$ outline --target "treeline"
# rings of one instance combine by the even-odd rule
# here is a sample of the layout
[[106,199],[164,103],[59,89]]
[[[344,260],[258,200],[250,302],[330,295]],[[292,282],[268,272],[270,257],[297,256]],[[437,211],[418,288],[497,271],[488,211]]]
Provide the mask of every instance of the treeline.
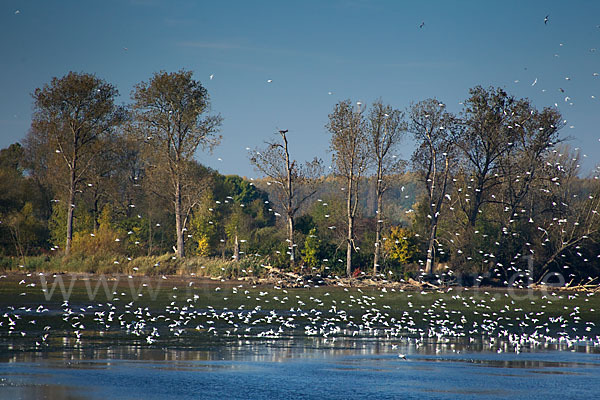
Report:
[[[517,99],[499,88],[472,88],[459,114],[453,114],[437,99],[424,100],[402,111],[378,101],[369,106],[347,100],[335,104],[325,128],[331,135],[332,173],[327,175],[319,158],[301,164],[293,159],[286,129],[276,133],[275,139],[249,152],[250,161],[263,178],[251,181],[237,176],[224,176],[196,162],[197,150],[209,151],[219,143],[220,115],[210,115],[209,93],[188,71],[160,72],[134,87],[129,106],[116,106],[117,88],[93,75],[72,72],[33,92],[34,112],[31,128],[25,140],[0,151],[0,250],[5,264],[41,255],[52,258],[118,257],[125,262],[138,258],[169,253],[178,260],[195,256],[272,265],[301,272],[335,275],[383,274],[390,278],[433,276],[451,280],[473,273],[501,285],[516,279],[587,281],[600,273],[599,219],[600,185],[596,176],[580,177],[579,152],[571,149],[560,135],[564,122],[556,108],[537,109],[526,99]],[[410,137],[417,147],[409,160],[401,160],[399,149]]]

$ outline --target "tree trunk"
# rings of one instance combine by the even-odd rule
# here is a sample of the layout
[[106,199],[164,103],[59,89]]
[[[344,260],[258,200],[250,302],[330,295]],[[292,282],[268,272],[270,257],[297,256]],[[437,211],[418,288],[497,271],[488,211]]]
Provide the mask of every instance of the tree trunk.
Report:
[[473,207],[468,217],[468,221],[471,227],[474,228],[476,224],[478,217],[479,211],[482,205],[484,198],[483,196],[484,192],[485,176],[487,176],[487,167],[482,173],[482,177],[478,177],[477,184],[474,189]]
[[235,261],[239,261],[239,243],[237,234],[235,235],[234,246],[234,257],[233,257]]
[[437,229],[437,218],[433,217],[432,224],[428,241],[428,248],[427,253],[426,266],[425,271],[426,275],[433,275],[433,265],[435,248],[435,244]]
[[70,181],[69,194],[67,204],[67,232],[65,252],[66,255],[69,255],[71,248],[73,232],[73,218],[74,208],[75,186],[75,170],[74,165],[70,172]]
[[293,235],[294,231],[294,223],[292,215],[288,215],[288,238],[289,242],[290,260],[290,268],[294,269],[295,265],[295,254],[294,239]]
[[97,232],[100,226],[99,225],[99,216],[100,212],[99,207],[99,197],[97,194],[97,190],[95,190],[94,193],[93,211],[94,225],[94,233],[98,233]]
[[149,235],[148,242],[148,254],[147,252],[148,257],[151,256],[152,252],[153,242],[153,236],[152,229],[151,216],[149,216],[148,219],[148,229]]
[[177,247],[176,252],[177,258],[181,258],[185,257],[184,245],[184,241],[182,221],[182,210],[181,189],[181,185],[178,181],[176,185],[175,200],[176,227],[177,241]]
[[383,220],[383,193],[380,193],[379,187],[379,183],[378,181],[377,200],[377,210],[376,215],[377,219],[376,230],[376,239],[375,244],[374,257],[373,274],[377,275],[378,271],[379,263],[381,248],[381,235]]
[[354,176],[350,175],[347,186],[347,214],[348,218],[347,241],[347,249],[346,272],[348,277],[351,277],[352,273],[352,250],[353,228],[353,224],[354,220],[352,210],[352,203],[353,177]]
[[9,227],[15,248],[16,252],[21,256],[23,265],[26,265],[25,252],[22,245],[21,236],[19,233],[19,228],[20,222],[18,217],[16,217],[10,221]]
[[347,248],[347,253],[346,268],[347,276],[351,278],[352,272],[352,248],[353,230],[353,226],[354,218],[350,216],[349,215],[348,221],[348,225]]
[[288,235],[290,255],[290,268],[295,268],[295,259],[294,236],[293,238],[294,230],[293,218],[295,213],[292,201],[294,195],[292,177],[292,171],[293,167],[290,163],[287,138],[286,136],[287,130],[281,130],[280,133],[282,137],[284,144],[286,171],[286,194],[287,198],[286,211],[288,218]]

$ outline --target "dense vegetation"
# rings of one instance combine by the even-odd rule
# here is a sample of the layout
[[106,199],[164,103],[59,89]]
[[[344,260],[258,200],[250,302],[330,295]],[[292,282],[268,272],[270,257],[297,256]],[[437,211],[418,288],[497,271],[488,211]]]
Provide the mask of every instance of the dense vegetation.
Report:
[[[587,282],[600,274],[599,208],[600,186],[597,176],[581,177],[578,151],[572,150],[561,135],[562,117],[556,109],[537,110],[527,99],[516,99],[499,88],[472,88],[458,116],[447,111],[443,103],[435,99],[421,101],[402,111],[378,102],[369,107],[346,100],[337,104],[328,119],[335,173],[324,175],[320,159],[301,165],[291,158],[285,131],[280,132],[281,138],[251,152],[248,157],[265,178],[251,181],[237,176],[224,176],[194,160],[195,151],[219,145],[220,115],[207,115],[210,105],[208,93],[189,71],[159,73],[134,88],[131,106],[115,106],[116,88],[90,74],[71,73],[35,90],[33,123],[26,139],[0,151],[0,268],[10,269],[24,263],[40,269],[132,272],[172,271],[185,265],[187,272],[211,265],[214,273],[230,276],[255,273],[265,264],[304,273],[336,275],[384,274],[395,279],[437,274],[437,279],[465,279],[470,275],[501,285],[520,279]],[[397,146],[409,137],[417,144],[410,161],[397,158]]]

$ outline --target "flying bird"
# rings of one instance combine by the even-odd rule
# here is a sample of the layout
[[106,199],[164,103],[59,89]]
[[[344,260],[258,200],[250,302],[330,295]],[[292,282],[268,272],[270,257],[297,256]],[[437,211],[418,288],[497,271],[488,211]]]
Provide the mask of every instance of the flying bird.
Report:
[[549,18],[549,15],[546,15],[544,19],[544,23],[546,26]]
[[210,80],[212,80],[214,76],[214,74],[212,74],[209,76]]
[[425,24],[424,20],[419,26],[419,28],[423,28]]

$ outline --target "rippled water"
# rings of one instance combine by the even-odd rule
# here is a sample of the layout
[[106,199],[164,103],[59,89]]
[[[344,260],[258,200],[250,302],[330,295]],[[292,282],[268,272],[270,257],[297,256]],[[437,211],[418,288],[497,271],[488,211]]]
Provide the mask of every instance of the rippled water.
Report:
[[60,290],[42,292],[44,281],[35,275],[11,276],[0,285],[0,399],[166,399],[170,398],[271,399],[287,398],[344,399],[417,398],[421,399],[508,398],[544,399],[553,398],[594,399],[600,391],[600,320],[596,311],[600,309],[600,297],[593,294],[494,291],[458,289],[434,292],[387,292],[382,289],[318,287],[307,289],[289,289],[222,282],[192,281],[188,278],[128,278],[108,292],[90,296],[89,281],[75,280],[68,300]]
[[201,348],[165,349],[140,346],[118,346],[106,348],[72,348],[61,351],[15,353],[0,360],[0,398],[11,399],[158,399],[177,398],[186,399],[209,398],[240,399],[310,398],[352,399],[373,398],[417,398],[421,399],[456,398],[509,398],[547,399],[560,394],[560,398],[595,398],[600,388],[600,355],[595,348],[573,347],[571,351],[550,349],[524,353],[500,353],[458,343],[442,346],[432,343],[419,346],[382,341],[347,340],[333,342],[320,339],[257,341],[250,343],[206,344]]

